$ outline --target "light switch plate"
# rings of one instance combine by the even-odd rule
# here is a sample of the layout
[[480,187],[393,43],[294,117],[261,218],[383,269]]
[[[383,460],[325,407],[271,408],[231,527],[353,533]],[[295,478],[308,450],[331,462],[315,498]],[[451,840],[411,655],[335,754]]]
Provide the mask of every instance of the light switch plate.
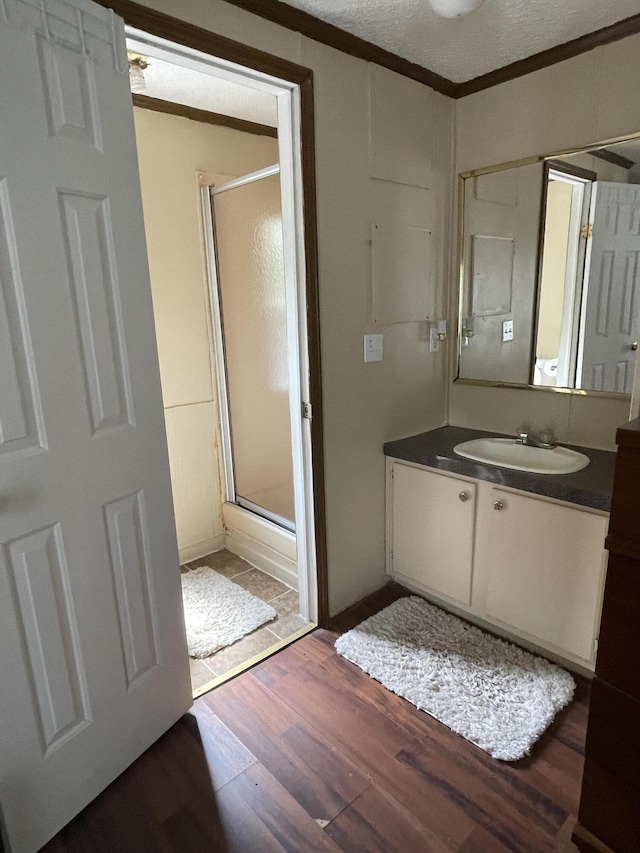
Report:
[[505,342],[513,340],[514,336],[513,324],[513,320],[507,320],[503,321],[502,328],[502,341]]
[[364,335],[364,361],[367,362],[383,361],[383,334]]

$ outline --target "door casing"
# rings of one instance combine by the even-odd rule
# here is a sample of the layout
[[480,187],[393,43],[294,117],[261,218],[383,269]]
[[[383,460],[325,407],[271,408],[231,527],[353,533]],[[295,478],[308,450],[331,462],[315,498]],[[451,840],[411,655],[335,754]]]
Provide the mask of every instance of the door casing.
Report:
[[[313,513],[308,513],[296,500],[296,529],[303,523],[306,546],[304,577],[309,581],[311,566],[315,590],[300,588],[301,599],[314,600],[315,620],[321,625],[327,624],[329,617],[326,537],[318,269],[315,169],[313,78],[311,70],[126,0],[98,0],[101,4],[113,10],[124,19],[129,35],[170,50],[174,62],[178,57],[182,64],[197,64],[200,71],[206,67],[219,76],[245,76],[245,82],[275,93],[278,98],[278,119],[282,166],[289,161],[291,169],[283,168],[281,175],[283,197],[290,197],[288,215],[299,223],[298,228],[285,228],[285,255],[289,254],[289,269],[297,269],[299,281],[304,282],[304,312],[298,310],[298,328],[295,341],[290,340],[290,350],[298,352],[299,375],[296,380],[300,393],[297,401],[292,399],[291,406],[299,406],[300,424],[297,453],[299,459],[308,459],[307,471],[299,473],[312,495]],[[300,400],[311,403],[312,420],[302,419]],[[304,429],[308,430],[306,454],[304,446]],[[306,346],[300,346],[300,341],[306,339]]]

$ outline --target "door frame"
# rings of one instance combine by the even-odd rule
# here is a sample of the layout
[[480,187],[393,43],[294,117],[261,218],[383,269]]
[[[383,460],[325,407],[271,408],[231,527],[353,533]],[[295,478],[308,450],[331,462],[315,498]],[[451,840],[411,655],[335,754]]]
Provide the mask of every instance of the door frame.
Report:
[[[597,179],[597,173],[560,160],[551,159],[544,162],[539,245],[539,258],[537,271],[535,321],[531,367],[531,385],[535,385],[534,378],[540,310],[545,242],[545,231],[549,184],[552,178],[570,184],[573,188],[570,219],[569,244],[565,270],[564,299],[565,309],[563,313],[557,386],[568,386],[569,379],[575,386],[579,323],[584,279],[587,240],[581,236],[582,226],[588,223],[592,183]],[[560,382],[563,374],[566,381]]]
[[300,127],[286,127],[286,118],[280,130],[291,138],[298,134],[300,142],[299,175],[302,209],[297,212],[303,225],[301,238],[304,267],[299,271],[305,280],[306,313],[299,321],[305,325],[308,359],[308,398],[313,416],[309,422],[311,473],[314,511],[313,518],[308,519],[308,546],[314,552],[309,555],[316,568],[317,604],[318,625],[327,624],[329,617],[324,470],[318,268],[315,168],[315,143],[313,77],[311,69],[290,62],[127,0],[97,0],[102,5],[124,18],[125,25],[150,35],[196,51],[222,63],[230,63],[293,85],[295,108],[293,113]]

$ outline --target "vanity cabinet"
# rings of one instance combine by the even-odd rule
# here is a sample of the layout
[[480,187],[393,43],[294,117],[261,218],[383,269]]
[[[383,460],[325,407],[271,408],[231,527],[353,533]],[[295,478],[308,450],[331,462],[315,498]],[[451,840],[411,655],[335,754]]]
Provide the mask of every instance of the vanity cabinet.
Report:
[[485,607],[486,618],[516,633],[524,633],[544,645],[570,654],[574,659],[595,662],[597,632],[604,584],[606,517],[529,495],[489,487],[478,511],[478,525],[486,529],[486,540],[479,549],[477,559],[485,563],[487,580]]
[[387,458],[387,573],[451,610],[541,650],[593,670],[606,566],[604,546],[608,515],[535,495]]
[[393,483],[392,497],[394,534],[393,543],[393,560],[394,570],[432,592],[467,606],[471,604],[472,561],[474,543],[476,486],[468,481],[442,475],[398,463],[392,469]]

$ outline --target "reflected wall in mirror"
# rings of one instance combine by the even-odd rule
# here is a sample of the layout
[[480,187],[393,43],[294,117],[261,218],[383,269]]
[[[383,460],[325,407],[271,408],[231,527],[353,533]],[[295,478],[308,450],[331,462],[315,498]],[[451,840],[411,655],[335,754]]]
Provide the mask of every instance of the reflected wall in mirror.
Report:
[[640,329],[640,138],[578,152],[463,177],[463,220],[461,271],[461,332],[459,362],[459,380],[625,394],[631,394]]

